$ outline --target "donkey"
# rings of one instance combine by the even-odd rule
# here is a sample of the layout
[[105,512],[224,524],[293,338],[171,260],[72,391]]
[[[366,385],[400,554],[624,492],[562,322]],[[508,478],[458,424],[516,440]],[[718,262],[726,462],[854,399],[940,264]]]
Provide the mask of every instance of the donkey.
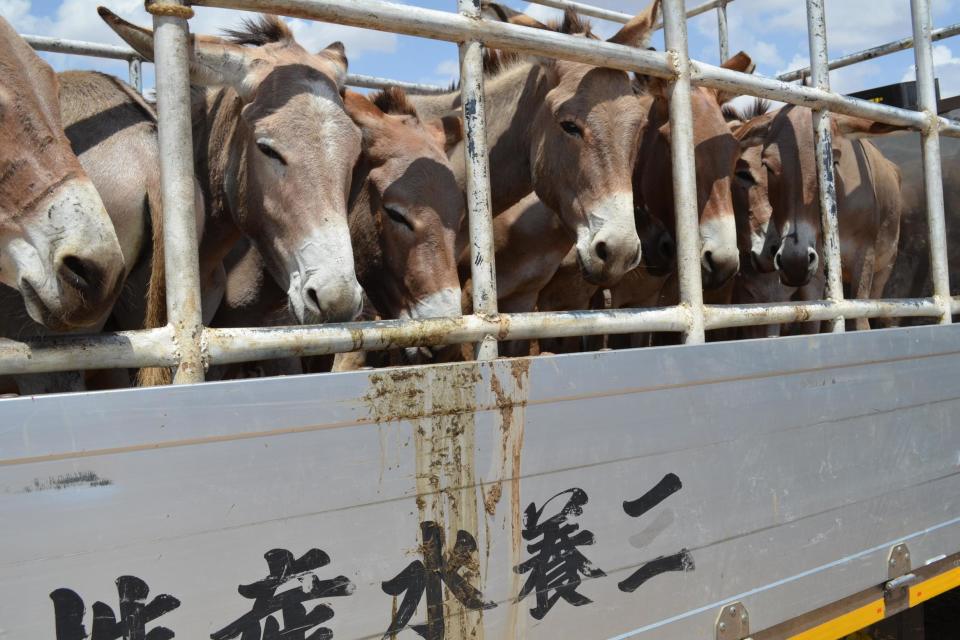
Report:
[[[430,120],[421,119],[414,106],[401,89],[391,88],[367,97],[347,90],[344,96],[347,112],[362,132],[362,154],[354,169],[349,204],[349,226],[354,248],[355,268],[366,293],[381,318],[422,318],[460,315],[461,295],[455,260],[457,237],[464,215],[464,199],[446,152],[462,140],[462,123],[454,115]],[[227,291],[223,307],[214,319],[214,326],[248,326],[265,322],[282,325],[286,319],[282,298],[262,276],[262,259],[253,251],[241,249],[228,259]],[[275,362],[262,366],[272,372],[297,372],[300,362]]]
[[[39,58],[4,19],[0,18],[0,285],[4,311],[0,336],[17,337],[36,323],[51,331],[75,331],[89,328],[102,321],[119,294],[124,264],[120,246],[102,201],[70,146],[62,127],[58,104],[58,80],[51,68]],[[19,318],[13,308],[25,309]]]
[[[859,299],[880,298],[896,259],[901,215],[899,169],[870,142],[851,136],[878,135],[902,129],[835,113],[832,117],[834,159],[843,283],[849,287],[849,296]],[[821,241],[820,214],[811,110],[789,106],[751,119],[736,132],[743,147],[761,145],[759,160],[765,168],[773,228],[780,241],[772,262],[785,286],[799,288],[802,299],[822,299],[822,267],[818,253]],[[760,271],[769,270],[767,259],[752,249],[752,261]],[[869,329],[868,320],[860,319],[855,323],[858,329]],[[814,281],[814,292],[805,286]]]
[[[491,55],[493,61],[484,85],[493,213],[500,214],[533,191],[551,209],[557,212],[576,238],[576,254],[586,277],[595,283],[611,285],[640,262],[640,244],[633,221],[631,177],[644,112],[626,72],[565,61],[532,58],[516,54],[498,52]],[[638,47],[650,33],[660,2],[656,0],[608,41]],[[459,92],[452,90],[446,93],[411,97],[423,117],[436,117],[461,108]],[[569,11],[559,31],[591,38],[589,27]],[[465,158],[462,143],[449,153],[459,185],[464,184]]]
[[[347,201],[351,171],[360,151],[360,132],[346,113],[341,95],[348,64],[342,44],[334,43],[315,55],[305,50],[295,40],[289,28],[278,18],[264,16],[246,23],[241,30],[228,32],[227,39],[205,36],[193,38],[190,56],[191,83],[219,88],[195,91],[193,110],[195,162],[207,209],[201,248],[201,277],[214,271],[241,236],[247,239],[257,248],[272,279],[284,291],[298,323],[349,321],[361,310],[361,290],[355,274],[347,220]],[[145,58],[153,59],[153,31],[133,25],[102,7],[98,11],[108,25]]]

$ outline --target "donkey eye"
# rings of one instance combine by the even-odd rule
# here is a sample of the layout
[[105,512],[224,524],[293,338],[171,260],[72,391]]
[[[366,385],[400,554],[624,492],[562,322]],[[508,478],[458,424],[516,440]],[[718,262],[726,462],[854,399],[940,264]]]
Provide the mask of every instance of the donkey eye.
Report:
[[283,165],[287,164],[283,156],[267,143],[263,141],[257,141],[257,149],[266,156],[278,162]]
[[572,136],[579,137],[583,137],[583,131],[579,125],[572,121],[566,120],[560,123],[561,128],[568,134]]
[[404,215],[394,208],[384,207],[383,209],[387,216],[394,222],[407,228],[412,231],[414,230],[413,226],[409,220]]

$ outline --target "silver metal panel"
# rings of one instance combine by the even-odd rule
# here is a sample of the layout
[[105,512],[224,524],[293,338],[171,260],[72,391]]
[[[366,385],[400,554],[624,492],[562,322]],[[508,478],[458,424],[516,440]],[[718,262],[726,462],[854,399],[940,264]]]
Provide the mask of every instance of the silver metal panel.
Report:
[[[752,630],[761,629],[885,580],[888,548],[905,539],[918,562],[960,550],[960,435],[953,417],[960,408],[960,328],[937,326],[772,340],[539,358],[0,401],[0,638],[54,637],[54,611],[49,593],[68,587],[83,599],[88,613],[97,600],[118,611],[117,577],[132,574],[148,583],[151,596],[173,594],[182,604],[146,627],[166,626],[182,638],[205,638],[251,610],[254,604],[236,591],[267,576],[266,551],[285,548],[298,557],[315,547],[329,554],[330,564],[314,572],[321,581],[344,575],[356,587],[352,595],[305,602],[308,611],[322,601],[336,613],[325,625],[339,638],[382,637],[399,602],[381,588],[420,556],[419,523],[432,519],[446,530],[448,551],[459,528],[470,533],[479,545],[475,564],[465,572],[497,608],[467,615],[451,605],[445,637],[711,638],[718,607],[739,600],[748,608]],[[529,575],[512,570],[531,556],[521,534],[524,509],[572,488],[581,488],[589,499],[569,521],[593,533],[596,543],[576,548],[607,576],[585,579],[576,590],[592,601],[576,607],[560,598],[540,622],[530,617],[536,595],[514,602]],[[657,575],[629,594],[617,587],[642,564],[687,548],[693,568]],[[637,500],[668,474],[676,474],[683,487],[639,517],[628,516],[622,503]],[[411,622],[423,623],[427,612],[422,602]],[[547,506],[544,517],[554,514],[562,497]]]

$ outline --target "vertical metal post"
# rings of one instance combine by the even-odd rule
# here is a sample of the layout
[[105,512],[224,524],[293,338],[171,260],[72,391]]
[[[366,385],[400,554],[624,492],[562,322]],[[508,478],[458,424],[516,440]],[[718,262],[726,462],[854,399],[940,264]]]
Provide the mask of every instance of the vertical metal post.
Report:
[[929,0],[911,0],[917,87],[919,106],[928,118],[928,125],[921,136],[924,179],[932,277],[935,300],[942,311],[939,323],[948,324],[952,322],[951,311],[949,273],[947,253],[939,130],[931,41],[931,13]]
[[[843,299],[841,256],[838,226],[838,216],[834,170],[830,113],[822,110],[813,110],[816,164],[818,169],[819,199],[821,214],[822,260],[826,283],[825,295],[828,300],[837,302]],[[829,91],[829,75],[824,0],[807,0],[808,33],[811,64],[811,80],[814,87]],[[843,332],[846,326],[842,317],[829,321],[832,332]]]
[[727,1],[722,1],[717,8],[718,30],[718,35],[720,59],[720,65],[730,58],[729,50],[729,41],[727,15]]
[[705,339],[704,313],[701,268],[701,253],[695,171],[689,58],[684,0],[663,0],[665,46],[678,75],[670,85],[669,100],[673,186],[675,196],[678,254],[678,274],[681,303],[688,313],[688,327],[684,334],[684,343],[689,344],[703,343]]
[[[194,203],[192,137],[188,59],[189,51],[188,21],[184,18],[165,15],[153,17],[155,37],[154,41],[161,182],[163,207],[167,312],[169,322],[173,329],[179,358],[179,365],[174,377],[174,383],[202,382],[204,375],[201,345],[203,327],[201,311],[198,249]],[[185,4],[180,0],[166,0],[167,4]]]
[[[474,314],[497,315],[497,300],[492,217],[483,88],[483,45],[476,41],[467,41],[460,44],[460,60],[461,96],[465,134],[466,176],[465,182],[471,256],[472,295]],[[476,348],[477,360],[495,359],[499,353],[495,336],[487,336]],[[458,0],[458,9],[461,15],[476,20],[482,19],[480,0]]]
[[129,84],[136,89],[138,93],[142,94],[143,89],[142,82],[142,64],[140,58],[132,58],[128,61],[129,77]]

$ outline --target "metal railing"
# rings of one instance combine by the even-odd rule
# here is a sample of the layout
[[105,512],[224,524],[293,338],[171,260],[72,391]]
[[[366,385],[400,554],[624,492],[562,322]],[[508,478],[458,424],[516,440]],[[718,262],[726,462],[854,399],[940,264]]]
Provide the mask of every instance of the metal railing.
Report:
[[[202,381],[204,366],[249,360],[422,345],[480,343],[479,357],[495,357],[497,340],[660,331],[683,332],[686,344],[703,342],[706,329],[817,320],[828,320],[840,331],[843,319],[920,316],[949,323],[960,302],[950,297],[938,136],[960,137],[960,124],[937,116],[934,103],[930,0],[911,0],[921,111],[910,111],[833,94],[828,87],[823,0],[807,0],[811,56],[815,86],[801,86],[774,79],[748,75],[688,59],[684,0],[663,0],[666,52],[656,52],[486,20],[479,16],[479,0],[457,0],[458,14],[376,0],[197,0],[192,4],[271,13],[454,42],[460,44],[463,101],[473,100],[478,109],[465,115],[471,255],[482,258],[484,268],[474,268],[474,313],[464,317],[270,328],[222,329],[203,327],[197,301],[198,261],[192,200],[186,196],[192,184],[187,64],[187,19],[154,16],[161,156],[165,159],[163,187],[165,242],[179,250],[166,252],[169,325],[160,329],[20,342],[0,339],[0,374],[117,367],[177,366],[176,382]],[[680,305],[665,308],[601,311],[498,314],[485,143],[481,49],[484,45],[652,75],[670,80],[673,178],[676,206]],[[837,284],[840,268],[838,252],[831,246],[823,255],[829,279],[827,301],[745,305],[704,305],[702,293],[690,93],[692,85],[735,91],[814,108],[818,157],[830,157],[829,111],[915,128],[922,134],[934,295],[929,298],[897,300],[844,300]],[[821,206],[827,243],[836,243],[836,204],[832,162],[820,163]],[[166,0],[166,4],[187,4],[181,0]]]

